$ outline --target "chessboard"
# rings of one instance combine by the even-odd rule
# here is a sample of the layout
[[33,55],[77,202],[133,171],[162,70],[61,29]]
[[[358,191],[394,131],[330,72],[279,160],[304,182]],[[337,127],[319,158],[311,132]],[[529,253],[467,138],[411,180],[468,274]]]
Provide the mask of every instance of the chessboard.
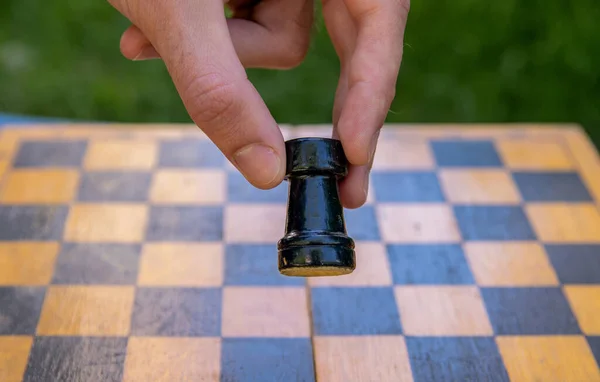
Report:
[[[356,242],[357,269],[350,275],[312,278],[286,277],[278,273],[276,244],[285,232],[287,183],[270,190],[253,189],[197,127],[186,125],[55,125],[16,126],[0,129],[0,381],[147,381],[416,381],[533,381],[600,382],[600,158],[583,131],[574,125],[413,125],[384,127],[374,162],[368,202],[360,208],[345,211],[347,232]],[[330,136],[330,126],[281,126],[285,137]]]

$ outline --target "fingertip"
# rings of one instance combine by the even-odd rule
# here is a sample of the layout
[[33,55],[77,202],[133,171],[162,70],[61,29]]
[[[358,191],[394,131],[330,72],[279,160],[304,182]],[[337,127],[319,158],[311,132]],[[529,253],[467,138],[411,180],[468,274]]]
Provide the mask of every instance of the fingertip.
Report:
[[340,199],[344,208],[351,209],[356,209],[362,207],[367,201],[369,189],[369,170],[368,166],[359,166],[361,167],[352,166],[347,177],[340,183]]
[[139,54],[135,57],[134,56],[133,61],[138,61],[156,59],[160,58],[160,56],[153,46],[149,45],[144,47],[143,47]]
[[264,190],[273,188],[280,184],[283,180],[285,171],[285,158],[282,158],[281,152],[263,144],[250,144],[239,150],[233,156],[233,163],[246,179],[254,186]]
[[158,53],[143,33],[134,25],[132,25],[124,31],[120,40],[120,50],[123,56],[128,59],[134,61],[144,60],[156,58],[160,58]]
[[348,187],[340,186],[340,200],[344,208],[349,209],[356,209],[361,207],[365,204],[368,196],[359,189]]
[[120,40],[120,50],[122,55],[129,60],[133,60],[140,52],[144,44],[143,36],[137,27],[131,24],[122,34]]
[[368,146],[365,142],[371,139],[362,132],[358,134],[354,134],[346,128],[346,131],[342,130],[339,134],[339,138],[344,148],[344,152],[350,164],[356,166],[363,166],[368,164],[369,160],[369,151]]
[[336,131],[337,138],[341,141],[344,148],[344,152],[350,164],[357,167],[369,167],[373,162],[380,134],[380,128],[378,129],[366,129],[362,130],[354,129],[341,129],[341,131]]
[[[385,119],[385,113],[378,112],[379,104],[375,107],[376,103],[368,96],[368,92],[355,87],[350,93],[342,110],[336,129],[349,162],[353,165],[358,166],[366,166],[372,162],[375,152],[381,128],[383,127]],[[360,105],[366,105],[367,109],[362,111]]]

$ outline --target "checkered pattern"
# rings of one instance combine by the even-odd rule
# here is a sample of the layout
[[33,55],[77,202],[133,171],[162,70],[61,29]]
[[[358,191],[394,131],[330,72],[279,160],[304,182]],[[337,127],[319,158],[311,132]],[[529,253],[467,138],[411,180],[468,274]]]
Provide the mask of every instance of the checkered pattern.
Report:
[[[0,381],[8,381],[414,381],[600,381],[600,160],[578,129],[514,128],[384,129],[374,164],[368,203],[360,209],[346,211],[347,229],[357,244],[357,269],[353,274],[331,278],[287,278],[278,274],[275,242],[283,235],[287,192],[285,183],[270,191],[254,190],[199,131],[185,127],[142,130],[60,126],[2,131],[0,138]],[[285,137],[328,134],[327,127],[284,129]]]

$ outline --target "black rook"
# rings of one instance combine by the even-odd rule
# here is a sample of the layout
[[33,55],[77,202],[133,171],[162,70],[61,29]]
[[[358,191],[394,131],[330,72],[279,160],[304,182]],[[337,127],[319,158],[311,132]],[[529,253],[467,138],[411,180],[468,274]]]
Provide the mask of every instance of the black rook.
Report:
[[347,175],[348,165],[340,140],[325,138],[300,138],[286,141],[286,154],[287,158],[286,179],[289,183],[289,189],[285,233],[278,243],[279,270],[281,274],[289,276],[331,276],[349,274],[355,269],[355,242],[347,235],[343,211],[338,190],[338,181]]

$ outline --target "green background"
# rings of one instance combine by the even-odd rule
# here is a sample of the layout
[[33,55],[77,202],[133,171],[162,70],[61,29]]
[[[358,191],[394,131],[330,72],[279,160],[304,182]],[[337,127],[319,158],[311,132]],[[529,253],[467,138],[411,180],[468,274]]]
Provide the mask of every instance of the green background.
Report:
[[[595,0],[563,2],[505,0],[496,2],[457,0],[432,2],[412,1],[406,34],[404,58],[398,82],[397,95],[387,122],[574,122],[584,126],[596,143],[600,143],[600,22],[600,8]],[[90,120],[133,122],[189,122],[188,117],[161,61],[131,62],[122,57],[119,51],[119,37],[129,23],[104,0],[85,0],[41,3],[31,0],[3,0],[0,4],[0,112]],[[279,123],[326,123],[331,121],[331,112],[339,67],[337,58],[318,14],[310,52],[302,66],[286,71],[249,70],[249,75]]]

